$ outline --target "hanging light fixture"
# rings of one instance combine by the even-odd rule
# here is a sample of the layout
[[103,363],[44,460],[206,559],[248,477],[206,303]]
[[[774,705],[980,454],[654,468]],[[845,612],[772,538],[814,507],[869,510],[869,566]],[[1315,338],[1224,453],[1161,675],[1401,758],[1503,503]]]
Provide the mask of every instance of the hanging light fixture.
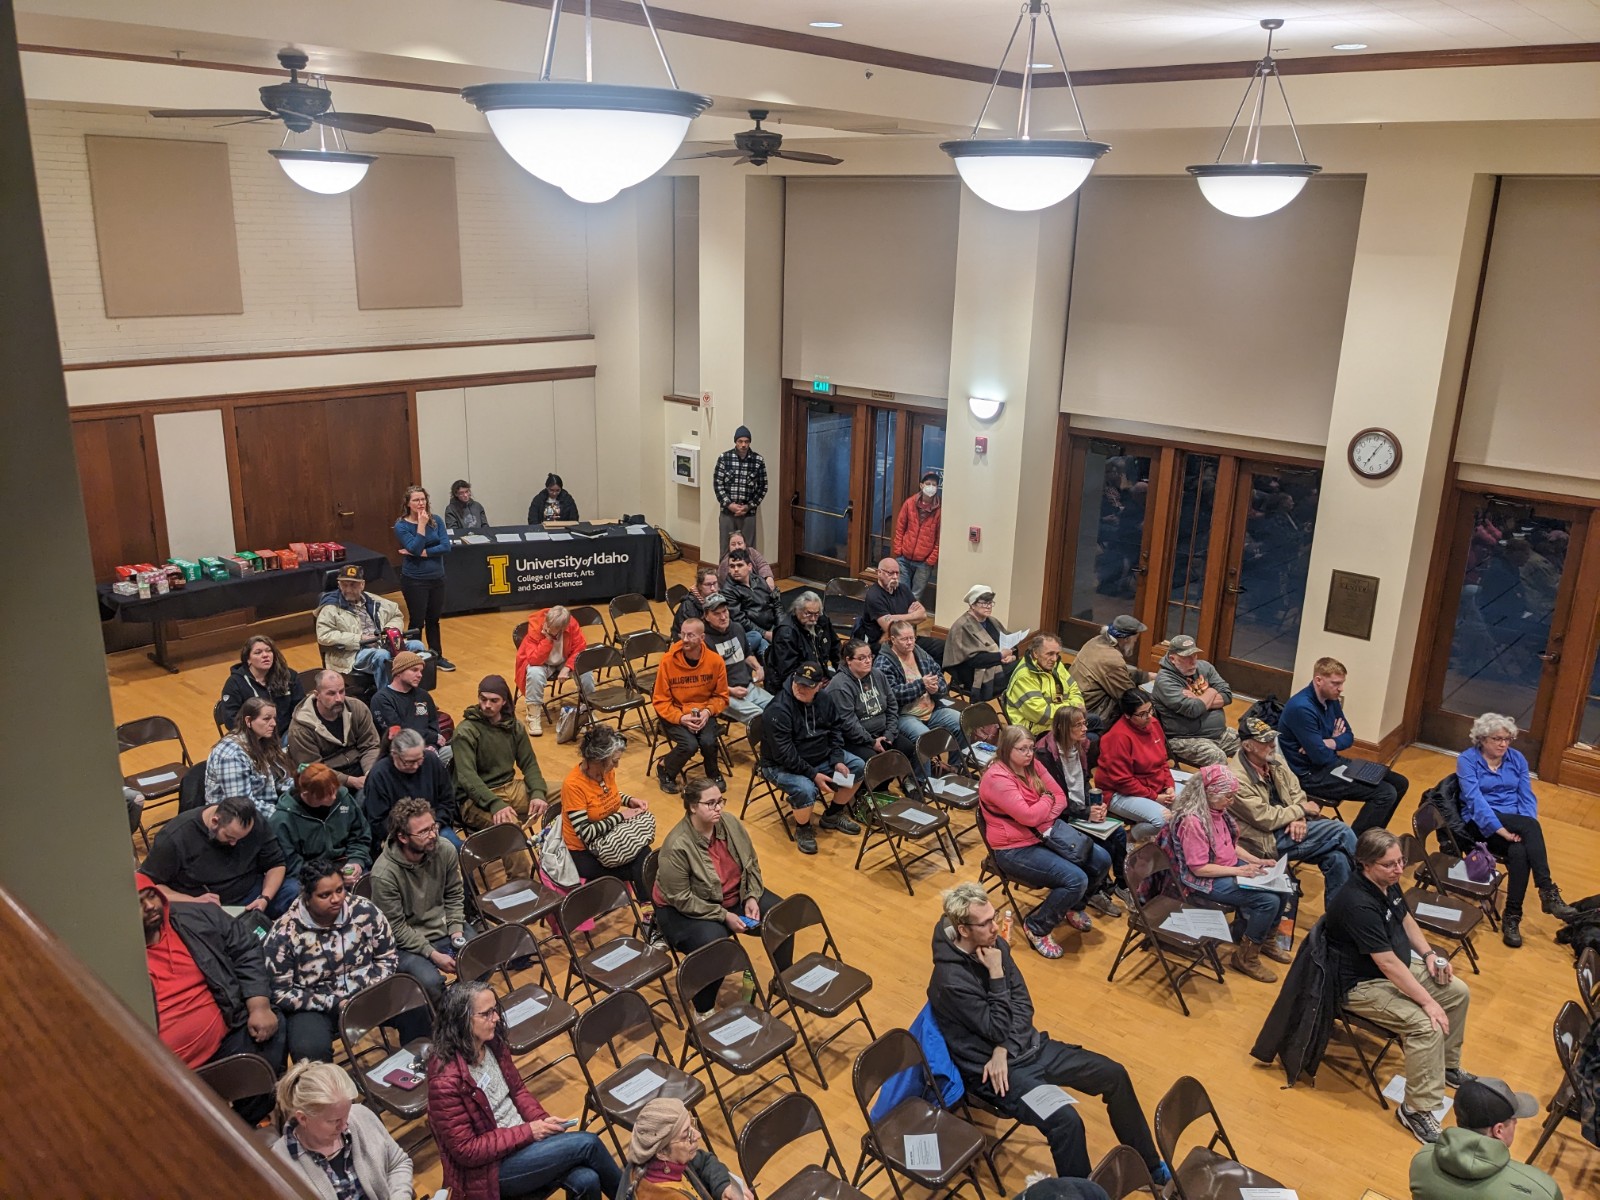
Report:
[[[1298,196],[1306,181],[1322,168],[1307,161],[1272,51],[1273,33],[1284,25],[1283,19],[1265,19],[1259,23],[1267,32],[1267,54],[1258,62],[1215,162],[1186,168],[1197,180],[1205,198],[1218,210],[1239,217],[1255,217],[1277,211]],[[1264,105],[1269,76],[1276,82],[1301,162],[1261,162],[1260,149]],[[1246,105],[1252,106],[1243,141],[1240,162],[1222,162]]]
[[522,168],[585,203],[600,203],[658,172],[680,148],[692,120],[712,104],[711,98],[680,90],[646,4],[639,2],[671,87],[663,88],[593,83],[592,16],[589,0],[583,6],[586,72],[583,83],[551,80],[562,1],[553,0],[541,73],[538,82],[477,84],[463,89],[462,96],[484,113],[498,142]]
[[[1052,206],[1068,197],[1084,182],[1097,159],[1110,149],[1110,145],[1090,139],[1075,94],[1049,5],[1040,0],[1028,0],[1023,6],[969,138],[941,143],[941,149],[951,156],[964,183],[980,198],[995,206],[1016,211],[1034,211]],[[1035,139],[1031,137],[1031,106],[1036,55],[1037,21],[1042,12],[1046,19],[1083,140]],[[1029,22],[1016,136],[1012,138],[979,138],[977,134],[996,91],[1024,18]]]
[[[306,190],[326,195],[342,194],[359,185],[377,155],[350,151],[340,128],[317,122],[317,145],[314,149],[288,147],[291,138],[305,131],[309,121],[303,119],[288,121],[282,146],[268,151],[292,181]],[[312,86],[326,91],[326,82],[322,75],[311,76]],[[330,97],[316,116],[335,113]],[[291,83],[296,82],[292,70]]]

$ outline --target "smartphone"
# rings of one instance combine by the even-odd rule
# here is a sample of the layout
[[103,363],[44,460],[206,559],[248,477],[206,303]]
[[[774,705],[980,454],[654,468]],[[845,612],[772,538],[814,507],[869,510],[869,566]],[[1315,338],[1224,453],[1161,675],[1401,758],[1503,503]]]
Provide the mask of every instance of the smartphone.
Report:
[[423,1082],[423,1076],[403,1068],[398,1068],[383,1077],[383,1083],[408,1091],[414,1089]]
[[571,1129],[577,1127],[579,1123],[577,1119],[573,1118],[563,1119],[561,1123],[565,1129]]
[[742,922],[747,930],[756,930],[761,926],[761,920],[752,918],[739,913],[739,918]]

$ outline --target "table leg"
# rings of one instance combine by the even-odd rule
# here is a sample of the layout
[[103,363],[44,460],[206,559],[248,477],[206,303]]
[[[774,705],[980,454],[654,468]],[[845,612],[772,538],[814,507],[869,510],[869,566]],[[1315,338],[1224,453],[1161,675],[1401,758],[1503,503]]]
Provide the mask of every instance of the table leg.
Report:
[[147,656],[156,664],[164,668],[167,672],[175,674],[179,672],[179,668],[170,662],[167,655],[167,623],[157,620],[152,623],[154,642],[154,650]]

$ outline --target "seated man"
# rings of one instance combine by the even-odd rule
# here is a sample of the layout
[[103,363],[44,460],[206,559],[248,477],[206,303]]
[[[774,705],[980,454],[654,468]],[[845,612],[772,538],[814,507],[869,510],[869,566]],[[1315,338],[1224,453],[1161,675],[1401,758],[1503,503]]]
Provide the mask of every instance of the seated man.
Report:
[[514,715],[509,686],[501,676],[491,674],[479,682],[477,705],[466,708],[453,741],[456,749],[452,762],[456,785],[456,800],[463,826],[474,833],[493,824],[522,823],[545,812],[547,789],[526,728]]
[[675,611],[670,633],[670,639],[676,641],[680,636],[682,626],[685,620],[702,618],[704,614],[703,600],[719,591],[720,584],[717,569],[713,567],[702,567],[697,570],[694,588],[680,603]]
[[1020,725],[1037,737],[1049,730],[1056,711],[1065,707],[1083,708],[1084,704],[1080,690],[1062,659],[1062,648],[1058,636],[1040,633],[1034,636],[1023,659],[1012,674],[1004,696],[1005,711],[1013,723]]
[[808,590],[799,594],[792,603],[790,612],[779,623],[773,635],[768,660],[769,668],[768,675],[776,687],[785,687],[788,679],[800,665],[808,662],[816,666],[823,683],[839,669],[840,644],[830,620],[824,612],[821,598],[816,592]]
[[241,907],[264,912],[274,918],[286,911],[298,891],[298,883],[287,878],[283,852],[267,821],[259,819],[254,803],[242,797],[228,797],[215,804],[183,812],[163,825],[157,833],[141,870],[167,899]]
[[732,719],[746,723],[766,708],[773,698],[762,686],[766,670],[750,647],[746,630],[733,618],[726,598],[719,592],[703,601],[706,644],[723,659],[727,671],[729,696],[726,712]]
[[[745,629],[749,648],[757,654],[765,655],[770,640],[782,617],[780,599],[776,590],[763,585],[754,577],[752,561],[745,550],[732,550],[730,554],[722,592],[728,599],[733,618]],[[733,538],[743,537],[734,533]]]
[[1086,642],[1074,658],[1071,670],[1084,699],[1085,708],[1091,717],[1099,720],[1102,729],[1107,728],[1121,716],[1120,697],[1126,692],[1150,681],[1154,676],[1130,665],[1138,643],[1138,635],[1146,631],[1147,626],[1130,615],[1119,615],[1097,635]]
[[1126,1069],[1115,1061],[1079,1046],[1055,1041],[1033,1025],[1034,1008],[1027,985],[997,924],[997,915],[983,886],[967,881],[943,893],[943,915],[932,936],[933,971],[927,990],[930,1007],[965,1087],[997,1111],[1040,1129],[1046,1135],[1057,1176],[1086,1178],[1091,1170],[1084,1125],[1074,1104],[1063,1104],[1043,1119],[1025,1097],[1040,1085],[1056,1085],[1103,1098],[1116,1139],[1136,1150],[1159,1184],[1171,1177],[1153,1142],[1149,1126]]
[[455,973],[455,955],[475,931],[465,923],[464,888],[455,846],[439,838],[439,826],[427,801],[405,797],[391,810],[388,839],[372,870],[373,900],[391,928],[398,954],[398,969],[419,980],[437,1011],[445,989],[444,972]]
[[[191,1069],[236,1053],[255,1053],[265,1058],[278,1076],[285,1068],[285,1030],[270,1001],[271,983],[261,944],[247,926],[210,904],[169,904],[165,890],[140,872],[135,877],[147,950],[147,967],[154,996],[158,1036]],[[266,1095],[239,1102],[234,1109],[249,1125],[257,1124],[272,1110],[275,1097]]]
[[381,742],[370,710],[362,701],[347,697],[345,680],[337,670],[325,669],[316,676],[314,690],[297,708],[289,727],[286,749],[291,763],[297,768],[312,762],[322,762],[334,771],[341,786],[355,793],[364,788],[368,771],[381,755]]
[[1345,1009],[1399,1035],[1404,1056],[1405,1096],[1396,1113],[1401,1124],[1425,1145],[1440,1140],[1440,1127],[1434,1113],[1443,1103],[1445,1086],[1455,1088],[1473,1077],[1460,1066],[1469,998],[1467,984],[1454,977],[1449,959],[1434,952],[1408,910],[1399,883],[1405,869],[1399,839],[1385,829],[1371,828],[1359,835],[1355,855],[1357,872],[1327,904],[1325,926],[1334,984]]
[[1283,759],[1274,752],[1279,734],[1263,720],[1246,715],[1239,723],[1240,753],[1231,770],[1241,783],[1230,811],[1237,825],[1238,841],[1248,852],[1270,860],[1286,855],[1292,861],[1305,861],[1314,864],[1324,875],[1324,906],[1344,885],[1353,872],[1356,835],[1342,820],[1321,818],[1321,804],[1308,798]]
[[389,813],[400,799],[410,796],[428,800],[440,822],[441,836],[459,848],[461,839],[452,826],[459,821],[453,774],[437,755],[427,752],[421,736],[412,730],[403,730],[390,741],[388,754],[378,759],[369,773],[360,797],[369,824],[373,862],[387,837]]
[[1533,1095],[1514,1091],[1503,1079],[1481,1078],[1461,1083],[1455,1098],[1456,1127],[1443,1130],[1437,1143],[1423,1146],[1412,1159],[1409,1178],[1412,1200],[1459,1200],[1463,1197],[1530,1197],[1539,1200],[1560,1200],[1562,1190],[1551,1177],[1535,1167],[1512,1159],[1510,1153],[1519,1120],[1532,1118],[1540,1112],[1540,1104]]
[[[899,560],[893,557],[886,557],[877,564],[876,582],[866,588],[863,611],[857,622],[851,636],[867,643],[875,657],[892,623],[899,620],[909,620],[914,626],[931,621],[931,615],[913,595],[910,586],[904,581]],[[945,642],[942,638],[918,635],[917,645],[937,663],[943,659]]]
[[1312,682],[1286,702],[1278,723],[1280,751],[1306,792],[1314,798],[1335,803],[1346,800],[1358,800],[1363,806],[1352,826],[1358,837],[1368,829],[1385,827],[1409,788],[1408,778],[1388,768],[1380,782],[1369,784],[1345,777],[1343,752],[1354,743],[1354,735],[1346,720],[1341,702],[1347,671],[1342,662],[1326,656],[1314,664]]
[[[388,631],[403,636],[404,626],[400,606],[385,597],[367,594],[361,566],[347,564],[338,570],[336,589],[325,593],[318,600],[316,611],[316,638],[323,651],[324,665],[338,672],[364,671],[372,674],[377,688],[383,688],[389,681],[392,655],[388,645]],[[424,642],[401,637],[403,648],[415,652],[426,651]]]
[[[796,847],[802,854],[817,854],[815,824],[850,835],[859,834],[860,826],[850,818],[848,807],[862,781],[866,763],[844,749],[844,725],[831,698],[820,692],[827,679],[814,661],[801,664],[763,714],[764,734],[760,743],[761,757],[758,766],[764,776],[787,796],[796,824]],[[819,822],[813,822],[813,807],[821,800],[828,806]],[[852,783],[842,784],[834,779],[835,774],[852,776]]]
[[1238,736],[1227,727],[1226,705],[1234,698],[1230,687],[1210,663],[1200,658],[1201,651],[1192,637],[1178,634],[1168,642],[1168,651],[1159,664],[1150,696],[1164,733],[1169,751],[1179,761],[1200,766],[1225,763],[1238,749]]
[[721,656],[706,649],[704,621],[697,616],[683,622],[679,639],[659,661],[651,700],[663,735],[670,747],[657,765],[658,784],[665,794],[679,794],[678,776],[697,750],[701,753],[705,775],[722,788],[726,786],[720,774],[717,744],[719,725],[716,716],[727,706],[729,695],[728,672]]
[[451,746],[440,731],[437,707],[430,694],[421,684],[425,660],[410,650],[395,655],[392,665],[392,675],[388,685],[378,690],[370,705],[371,716],[382,740],[387,742],[403,729],[413,730],[423,737],[425,746],[448,765],[451,757]]
[[718,565],[720,583],[725,587],[732,576],[730,567],[734,557],[742,553],[751,565],[749,581],[753,584],[765,587],[768,591],[777,592],[778,588],[774,573],[768,560],[756,549],[748,544],[742,532],[735,530],[728,535],[725,552]]

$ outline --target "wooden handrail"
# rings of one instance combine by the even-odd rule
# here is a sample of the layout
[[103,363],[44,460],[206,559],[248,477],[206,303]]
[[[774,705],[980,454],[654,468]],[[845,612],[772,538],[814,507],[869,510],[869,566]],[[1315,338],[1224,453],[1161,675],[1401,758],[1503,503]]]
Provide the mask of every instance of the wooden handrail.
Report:
[[[0,1148],[0,1195],[35,1198],[113,1196],[129,1200],[208,1200],[218,1196],[250,1197],[254,1200],[309,1200],[313,1196],[253,1139],[245,1126],[121,1001],[7,891],[0,887]],[[61,886],[78,886],[68,874]]]

